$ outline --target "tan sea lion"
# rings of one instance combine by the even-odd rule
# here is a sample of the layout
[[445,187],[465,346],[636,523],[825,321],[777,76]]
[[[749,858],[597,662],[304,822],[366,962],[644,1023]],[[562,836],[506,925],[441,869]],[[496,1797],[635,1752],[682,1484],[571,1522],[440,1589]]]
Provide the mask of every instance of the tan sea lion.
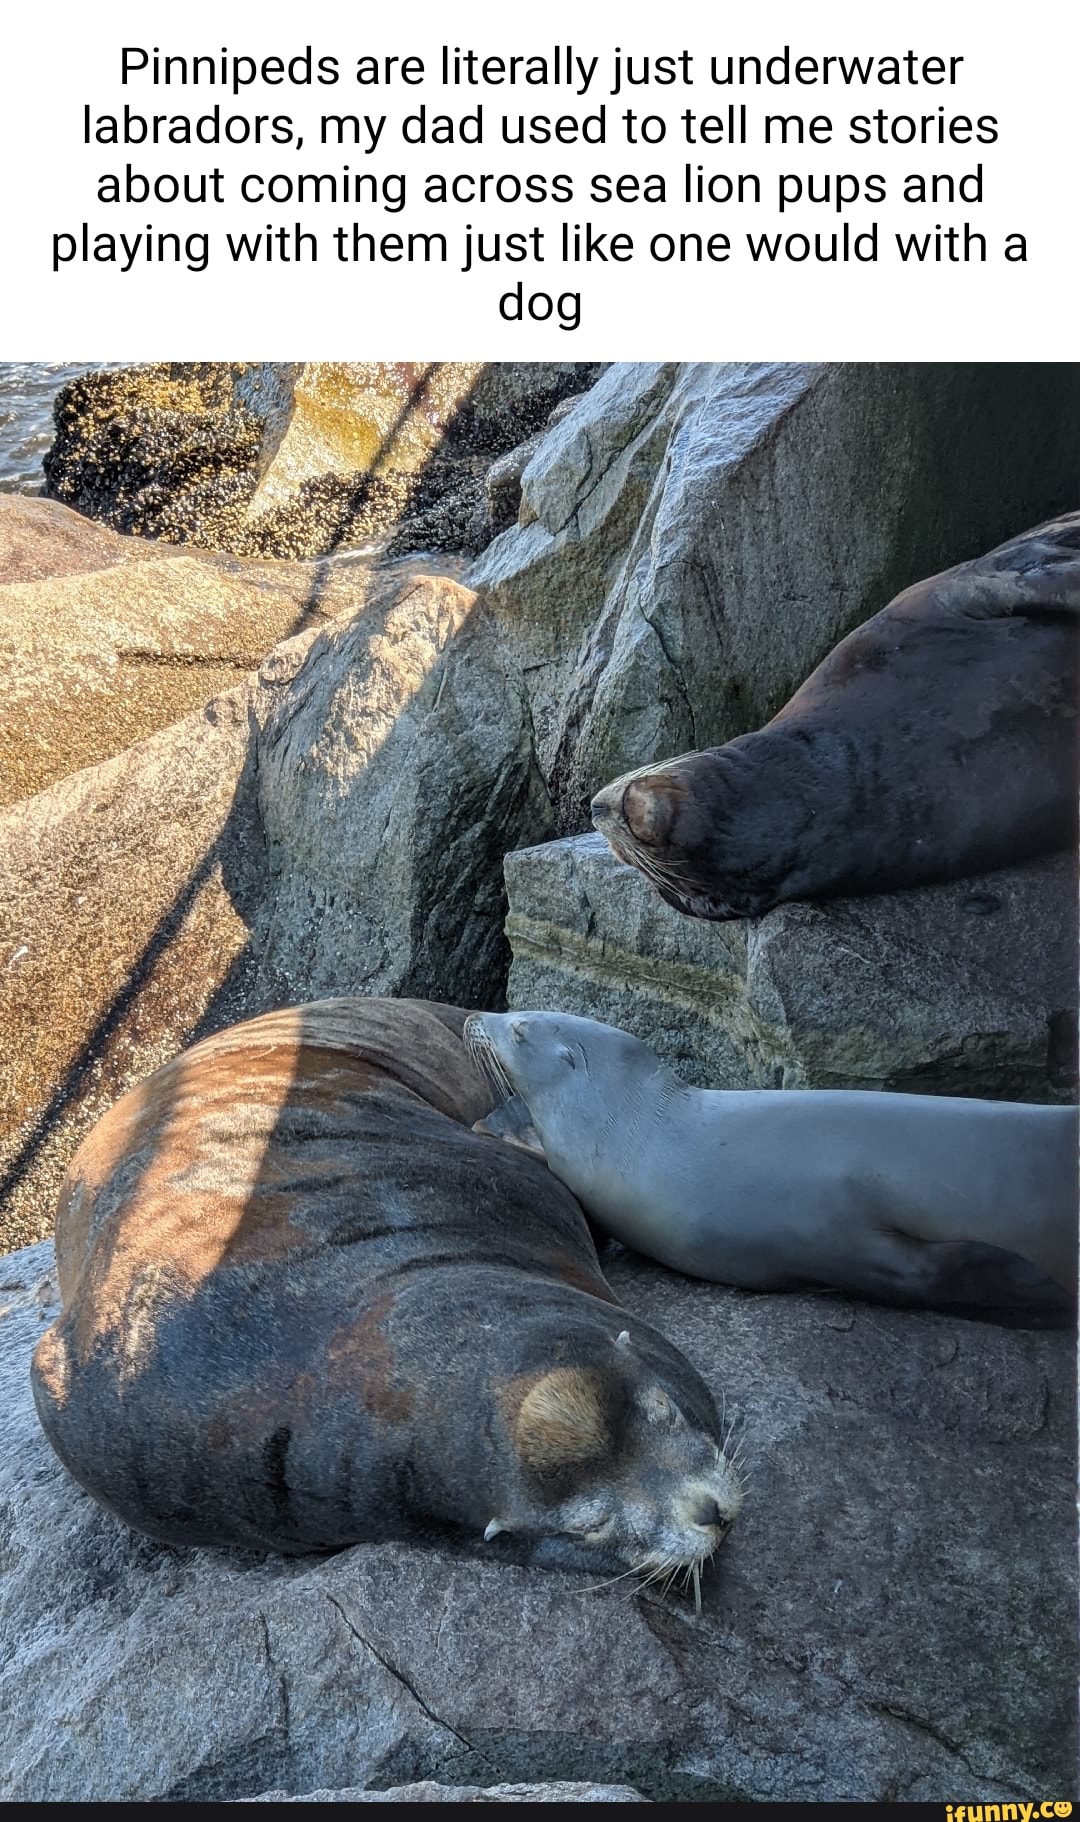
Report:
[[1062,517],[906,590],[837,646],[767,726],[723,745],[643,767],[608,784],[592,801],[593,822],[621,861],[636,866],[674,909],[701,918],[759,917],[782,901],[874,893],[978,874],[1074,845],[1077,833],[1080,589],[1080,513]]
[[542,1563],[656,1571],[662,1564],[695,1577],[733,1519],[740,1496],[710,1392],[674,1346],[617,1304],[602,1276],[579,1205],[535,1157],[470,1130],[494,1098],[461,1043],[465,1012],[424,1002],[336,999],[260,1017],[199,1043],[121,1099],[90,1134],[73,1161],[61,1195],[56,1240],[64,1311],[36,1348],[32,1373],[39,1417],[59,1456],[92,1496],[133,1526],[169,1542],[317,1552],[444,1525]]

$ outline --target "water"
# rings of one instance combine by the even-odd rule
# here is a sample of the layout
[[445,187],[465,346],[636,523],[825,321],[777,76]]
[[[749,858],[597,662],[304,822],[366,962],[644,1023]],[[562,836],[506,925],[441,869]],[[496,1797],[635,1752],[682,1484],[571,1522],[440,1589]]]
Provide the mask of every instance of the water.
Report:
[[57,391],[70,378],[116,363],[22,363],[0,362],[0,491],[32,494],[40,491],[43,485],[42,459],[53,439],[52,407]]

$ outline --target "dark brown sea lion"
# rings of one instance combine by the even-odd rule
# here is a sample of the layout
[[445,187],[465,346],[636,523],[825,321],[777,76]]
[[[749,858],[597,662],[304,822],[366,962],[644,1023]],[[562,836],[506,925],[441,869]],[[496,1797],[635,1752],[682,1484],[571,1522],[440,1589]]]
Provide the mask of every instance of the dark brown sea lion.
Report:
[[706,918],[758,917],[783,901],[880,892],[981,873],[1072,845],[1077,832],[1078,629],[1080,625],[1080,515],[1072,513],[908,589],[839,644],[765,728],[718,747],[651,765],[616,780],[593,798],[593,821],[620,859],[639,868],[669,904],[685,914]]
[[533,1156],[470,1130],[494,1099],[460,1041],[466,1013],[422,1002],[337,999],[260,1017],[200,1043],[117,1102],[79,1149],[61,1194],[56,1243],[64,1311],[36,1348],[32,1378],[40,1420],[61,1459],[92,1496],[132,1525],[169,1542],[317,1552],[448,1524],[484,1541],[506,1531],[529,1560],[615,1569],[696,1568],[718,1546],[740,1498],[709,1391],[681,1355],[656,1332],[618,1307],[603,1278],[577,1201]]

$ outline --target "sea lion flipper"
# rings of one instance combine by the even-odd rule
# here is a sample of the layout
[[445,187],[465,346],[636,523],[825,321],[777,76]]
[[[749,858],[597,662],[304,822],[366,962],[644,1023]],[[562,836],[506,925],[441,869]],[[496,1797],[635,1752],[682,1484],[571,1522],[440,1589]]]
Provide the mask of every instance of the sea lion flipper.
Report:
[[472,1130],[479,1134],[496,1138],[525,1151],[543,1162],[547,1162],[542,1142],[535,1128],[527,1105],[520,1096],[514,1095],[474,1123]]

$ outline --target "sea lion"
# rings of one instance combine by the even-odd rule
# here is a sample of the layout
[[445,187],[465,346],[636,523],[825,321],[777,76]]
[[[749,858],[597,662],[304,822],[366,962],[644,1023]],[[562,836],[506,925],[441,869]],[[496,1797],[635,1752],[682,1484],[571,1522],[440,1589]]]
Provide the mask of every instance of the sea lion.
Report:
[[531,1561],[620,1571],[683,1567],[695,1578],[735,1515],[740,1495],[709,1389],[672,1345],[618,1305],[603,1278],[581,1211],[571,1194],[533,1157],[470,1131],[493,1097],[460,1040],[466,1012],[429,1003],[339,998],[257,1018],[199,1043],[120,1099],[77,1152],[61,1193],[56,1244],[64,1312],[36,1347],[32,1370],[36,1408],[53,1447],[85,1490],[135,1528],[172,1543],[244,1546],[287,1553],[323,1551],[446,1525]]
[[715,1091],[688,1087],[632,1034],[589,1019],[536,1011],[473,1015],[465,1026],[465,1042],[496,1084],[525,1100],[549,1164],[598,1227],[623,1243],[684,1273],[758,1291],[824,1286],[907,1305],[987,1305],[1068,1319],[1076,1283],[1077,1109],[883,1092],[807,1090]]
[[592,801],[593,822],[621,860],[638,868],[667,902],[686,915],[715,919],[758,917],[783,901],[875,893],[977,874],[1073,845],[1077,830],[1078,622],[1080,618],[1080,515],[1071,513],[908,589],[838,644],[767,726],[723,745],[643,767],[608,784]]
[[543,1148],[526,1105],[519,1096],[511,1095],[506,1101],[495,1106],[473,1125],[473,1131],[497,1138],[508,1144],[519,1147],[546,1163]]

